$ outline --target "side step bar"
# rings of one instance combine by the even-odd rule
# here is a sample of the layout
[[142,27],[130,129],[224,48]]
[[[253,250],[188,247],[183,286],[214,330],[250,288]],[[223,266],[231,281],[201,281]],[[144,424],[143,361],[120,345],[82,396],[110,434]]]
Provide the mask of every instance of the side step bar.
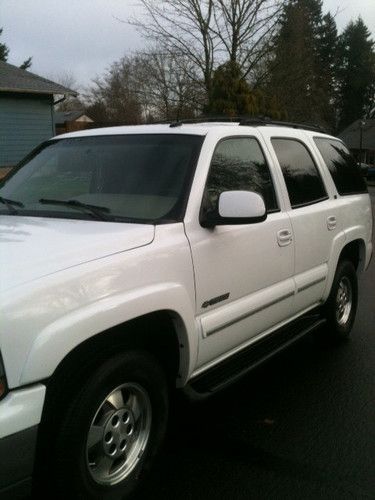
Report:
[[186,396],[190,397],[194,399],[213,393],[236,381],[243,376],[256,367],[311,332],[324,324],[326,320],[317,315],[309,316],[299,318],[292,323],[266,336],[216,365],[191,380],[186,391]]

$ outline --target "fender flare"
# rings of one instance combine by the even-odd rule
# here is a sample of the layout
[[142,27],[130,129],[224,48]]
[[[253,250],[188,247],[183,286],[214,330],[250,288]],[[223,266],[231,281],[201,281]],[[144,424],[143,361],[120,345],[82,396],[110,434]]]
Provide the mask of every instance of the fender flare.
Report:
[[333,242],[331,254],[329,259],[328,272],[326,281],[326,285],[322,299],[322,302],[325,302],[329,296],[334,278],[339,260],[343,251],[347,245],[354,241],[358,240],[361,242],[360,251],[360,261],[359,265],[361,270],[364,265],[365,252],[365,240],[363,236],[364,232],[364,228],[361,226],[356,226],[354,227],[339,233]]
[[174,323],[181,347],[180,352],[180,384],[184,383],[194,368],[198,352],[198,338],[194,312],[187,292],[179,283],[162,283],[111,296],[73,311],[57,319],[41,331],[32,346],[29,353],[21,375],[20,384],[26,384],[45,379],[50,377],[61,362],[71,351],[85,341],[109,329],[151,313],[164,310],[172,313],[175,319]]

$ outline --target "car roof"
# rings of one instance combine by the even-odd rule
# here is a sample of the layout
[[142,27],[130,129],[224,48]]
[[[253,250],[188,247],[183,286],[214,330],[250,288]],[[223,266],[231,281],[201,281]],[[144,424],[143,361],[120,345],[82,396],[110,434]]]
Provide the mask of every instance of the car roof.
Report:
[[302,132],[315,136],[334,137],[319,131],[312,131],[308,129],[304,129],[302,125],[298,127],[281,126],[277,124],[242,125],[240,122],[218,122],[180,123],[153,124],[141,125],[120,126],[88,129],[62,134],[55,137],[57,139],[114,135],[149,134],[195,135],[203,136],[207,135],[209,131],[215,130],[215,132],[224,133],[233,133],[233,129],[242,130],[246,132],[257,130],[272,130],[275,134],[280,135],[287,130],[295,132],[296,138]]
[[170,124],[158,124],[136,125],[87,129],[77,132],[68,133],[57,136],[58,139],[62,138],[83,137],[91,136],[114,135],[141,134],[179,134],[198,135],[205,136],[211,128],[216,128],[230,129],[238,125],[238,123],[216,123],[183,124],[177,127],[170,126]]

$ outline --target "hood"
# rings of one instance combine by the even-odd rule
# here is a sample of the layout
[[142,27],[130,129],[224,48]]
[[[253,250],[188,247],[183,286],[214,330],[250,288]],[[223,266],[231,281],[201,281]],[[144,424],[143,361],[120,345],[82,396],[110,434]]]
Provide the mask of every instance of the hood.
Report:
[[0,291],[5,290],[77,265],[114,254],[150,244],[153,240],[155,229],[153,225],[60,219],[11,216],[3,215],[0,219]]

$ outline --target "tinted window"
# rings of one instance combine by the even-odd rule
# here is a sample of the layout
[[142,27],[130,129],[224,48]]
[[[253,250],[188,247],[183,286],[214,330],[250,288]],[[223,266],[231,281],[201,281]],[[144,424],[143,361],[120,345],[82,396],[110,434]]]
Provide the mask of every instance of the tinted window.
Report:
[[286,184],[290,200],[291,206],[294,208],[321,200],[327,197],[322,180],[314,162],[307,148],[301,143],[295,140],[287,139],[272,139],[272,143],[282,170]]
[[223,140],[219,143],[213,155],[209,174],[206,186],[205,199],[205,209],[216,209],[219,196],[223,191],[240,190],[253,191],[262,195],[268,212],[278,208],[273,185],[268,166],[259,144],[255,138],[231,138]]
[[[186,200],[188,188],[203,139],[202,137],[190,135],[155,134],[133,135],[97,136],[58,140],[47,143],[34,154],[25,160],[24,164],[5,180],[0,188],[1,196],[22,202],[24,207],[19,209],[20,215],[63,216],[87,217],[87,213],[67,206],[41,203],[41,199],[66,201],[73,199],[82,203],[104,207],[112,220],[153,221],[180,220]],[[5,205],[0,205],[0,212],[7,213]]]
[[330,172],[338,192],[340,195],[367,192],[366,184],[354,159],[347,148],[341,141],[323,138],[315,138],[314,140]]

